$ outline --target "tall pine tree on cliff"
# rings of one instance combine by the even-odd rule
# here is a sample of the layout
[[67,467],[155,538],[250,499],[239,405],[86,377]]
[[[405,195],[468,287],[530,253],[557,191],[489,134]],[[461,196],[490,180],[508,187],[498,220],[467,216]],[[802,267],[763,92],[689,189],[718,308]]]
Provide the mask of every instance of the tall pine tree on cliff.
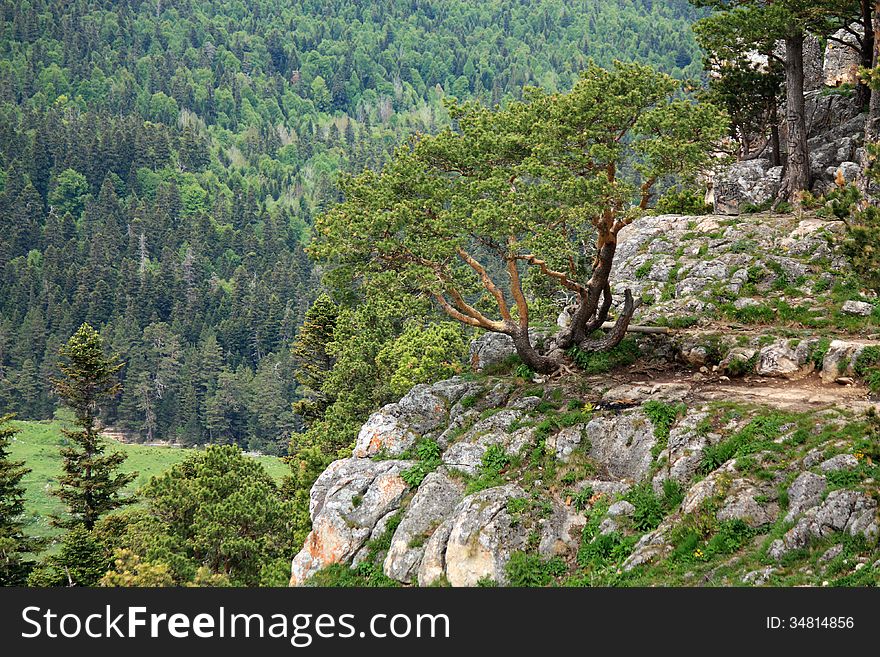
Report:
[[[678,82],[643,65],[618,63],[608,70],[590,64],[570,92],[562,94],[528,88],[524,100],[491,110],[476,103],[450,104],[454,126],[434,136],[421,136],[400,149],[380,172],[370,170],[341,180],[346,199],[316,220],[310,253],[326,266],[325,282],[340,289],[364,286],[390,302],[400,298],[432,300],[438,310],[465,325],[510,336],[520,359],[534,372],[553,373],[573,347],[585,353],[613,349],[623,339],[638,302],[626,289],[612,328],[600,338],[593,335],[608,320],[614,301],[610,279],[620,231],[648,210],[661,181],[691,179],[712,165],[714,149],[727,129],[725,116],[716,107],[681,96]],[[561,294],[572,300],[572,322],[542,345],[533,344],[529,331],[536,303]]]

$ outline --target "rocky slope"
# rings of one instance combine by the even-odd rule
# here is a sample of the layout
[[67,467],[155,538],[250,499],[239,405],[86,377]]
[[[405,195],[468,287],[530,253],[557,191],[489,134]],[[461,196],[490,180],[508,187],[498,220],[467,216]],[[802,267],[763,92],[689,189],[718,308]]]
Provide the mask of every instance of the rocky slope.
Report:
[[645,299],[638,322],[669,326],[669,334],[632,337],[610,355],[577,358],[579,367],[551,378],[519,378],[510,373],[512,348],[504,336],[485,335],[472,345],[473,373],[412,389],[404,398],[375,412],[362,428],[351,457],[333,462],[310,491],[313,530],[292,564],[291,585],[334,584],[343,570],[369,584],[442,585],[719,585],[866,584],[880,579],[877,479],[880,475],[880,426],[864,413],[875,406],[866,384],[880,383],[880,312],[874,300],[852,285],[830,239],[841,226],[813,216],[755,214],[735,217],[646,217],[623,232],[613,279],[617,288],[630,287]]

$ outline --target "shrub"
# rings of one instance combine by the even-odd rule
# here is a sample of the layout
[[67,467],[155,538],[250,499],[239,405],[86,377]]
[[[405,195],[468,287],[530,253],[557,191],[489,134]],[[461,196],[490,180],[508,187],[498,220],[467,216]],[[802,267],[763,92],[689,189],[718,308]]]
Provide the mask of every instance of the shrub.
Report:
[[659,318],[655,323],[659,326],[666,326],[672,329],[685,329],[690,328],[698,324],[700,320],[697,316],[683,316],[667,318],[663,317]]
[[626,538],[617,532],[597,535],[592,541],[584,545],[579,552],[578,559],[580,565],[584,567],[602,568],[610,563],[618,563],[627,557],[631,553],[635,538]]
[[[853,269],[869,288],[880,294],[880,208],[870,205],[863,210],[858,210],[858,191],[851,187],[835,190],[830,197],[830,209],[833,214],[848,219],[846,226],[846,236],[841,245],[843,253],[849,260]],[[869,178],[876,182],[880,177],[880,165],[877,157],[880,153],[880,147],[871,143],[867,148],[872,158],[872,163],[868,171]]]
[[417,464],[401,473],[401,478],[411,487],[415,487],[419,486],[427,475],[435,470],[441,464],[441,451],[439,445],[433,439],[424,439],[419,444],[416,449]]
[[713,212],[714,206],[705,202],[705,193],[698,189],[690,187],[675,189],[670,189],[659,198],[654,209],[655,213],[660,214],[705,215]]
[[502,446],[497,444],[494,444],[489,446],[482,458],[482,468],[486,471],[498,474],[507,466],[510,461],[509,457]]
[[462,398],[459,402],[464,409],[469,409],[476,405],[479,399],[479,395],[469,395]]
[[673,541],[674,547],[673,551],[670,555],[670,560],[678,562],[683,561],[685,562],[693,560],[695,556],[700,554],[699,549],[701,542],[701,537],[696,531],[690,528],[682,528],[676,534]]
[[363,562],[357,566],[352,568],[342,564],[332,564],[320,570],[305,582],[305,586],[316,587],[351,588],[358,587],[400,587],[399,582],[385,576],[378,564]]
[[771,442],[780,435],[781,428],[787,419],[781,414],[774,413],[766,416],[760,416],[750,421],[747,425],[727,439],[715,445],[708,446],[704,451],[700,467],[700,471],[705,474],[717,468],[735,456],[745,456],[761,449],[772,449],[779,448]]
[[835,579],[831,582],[831,586],[838,587],[876,587],[880,577],[880,569],[873,564],[844,576]]
[[593,495],[593,488],[588,486],[583,489],[572,496],[572,506],[579,511],[584,511],[589,506],[589,502]]
[[876,346],[869,346],[864,348],[855,361],[854,366],[854,370],[857,375],[863,378],[873,393],[880,392],[880,347]]
[[557,419],[558,426],[562,428],[566,428],[589,422],[592,417],[592,407],[588,407],[578,410],[568,411],[559,415]]
[[674,405],[655,400],[649,400],[642,405],[642,409],[645,414],[651,421],[654,427],[654,435],[660,440],[665,442],[668,438],[671,429],[677,419],[687,411],[687,406],[682,403]]
[[549,585],[555,578],[563,576],[567,571],[564,561],[557,557],[545,560],[539,555],[519,551],[513,553],[505,568],[509,585],[516,587],[541,587]]
[[756,353],[751,357],[747,359],[741,358],[732,358],[727,366],[727,374],[732,377],[737,377],[754,372],[761,352],[756,351]]
[[497,444],[493,444],[488,447],[482,458],[480,470],[476,478],[472,479],[468,484],[466,488],[466,494],[471,494],[475,492],[502,484],[501,475],[502,471],[510,464],[511,459],[502,446]]
[[684,492],[680,483],[676,480],[668,478],[664,480],[662,485],[663,489],[663,504],[665,508],[672,510],[678,507],[684,499]]
[[707,542],[707,550],[709,554],[730,554],[740,549],[745,542],[752,538],[755,535],[756,531],[740,519],[731,519],[721,523],[716,534]]
[[634,364],[639,356],[640,352],[637,344],[633,338],[628,337],[611,350],[600,352],[593,352],[583,351],[573,346],[567,353],[579,368],[587,374],[599,374],[607,372],[618,367]]
[[668,479],[664,484],[662,497],[657,495],[649,482],[644,482],[630,489],[623,498],[635,507],[632,517],[634,527],[641,531],[649,531],[655,529],[669,513],[678,506],[683,498],[679,483]]
[[648,275],[655,262],[654,259],[649,259],[637,268],[634,273],[635,277],[640,280],[645,279]]
[[398,396],[405,394],[416,384],[430,382],[448,378],[462,371],[462,363],[467,353],[467,343],[460,327],[454,323],[446,322],[426,327],[422,325],[410,325],[400,336],[385,345],[376,356],[376,363],[381,379],[387,382],[391,395]]
[[817,215],[828,218],[833,217],[841,220],[849,218],[857,209],[857,204],[861,200],[862,196],[857,187],[853,185],[849,185],[842,187],[838,187],[824,196],[825,205],[817,211]]
[[825,357],[830,347],[831,341],[829,338],[821,338],[819,341],[811,345],[808,356],[816,368],[821,368]]
[[776,312],[774,308],[767,305],[760,304],[747,306],[737,309],[731,306],[731,314],[736,320],[745,324],[770,324],[774,322],[776,318]]
[[859,482],[865,476],[860,467],[852,470],[838,470],[826,473],[826,478],[831,488],[839,488],[850,487]]

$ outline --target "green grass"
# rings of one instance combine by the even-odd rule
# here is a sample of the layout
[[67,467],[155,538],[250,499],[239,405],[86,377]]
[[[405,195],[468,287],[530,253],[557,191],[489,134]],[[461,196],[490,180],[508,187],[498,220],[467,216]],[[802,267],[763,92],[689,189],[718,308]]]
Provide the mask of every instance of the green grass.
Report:
[[[16,421],[12,424],[21,430],[14,437],[11,447],[11,459],[22,460],[31,471],[22,479],[26,489],[25,504],[26,531],[33,536],[52,537],[60,532],[49,523],[50,516],[63,514],[64,504],[50,492],[56,487],[62,464],[59,448],[66,440],[61,432],[61,424],[57,422]],[[189,449],[121,443],[108,438],[108,452],[121,451],[129,456],[120,468],[122,472],[138,471],[138,476],[125,491],[132,494],[149,481],[152,476],[158,475],[183,460],[196,450]],[[289,468],[277,457],[264,456],[257,458],[273,478],[279,480],[289,472]]]
[[765,302],[737,309],[734,304],[723,300],[719,303],[718,310],[721,315],[731,320],[750,325],[774,326],[778,329],[785,326],[812,329],[825,329],[840,332],[855,333],[877,328],[880,312],[867,317],[853,316],[841,312],[839,308],[826,300],[819,303],[820,310],[814,310],[810,304],[791,304],[781,299],[773,298]]
[[880,347],[874,346],[868,346],[863,349],[854,363],[854,369],[857,375],[865,380],[873,393],[880,392]]
[[597,352],[583,351],[574,346],[566,352],[584,373],[589,375],[606,373],[616,368],[633,364],[638,358],[640,354],[638,345],[633,338],[627,337],[611,350]]

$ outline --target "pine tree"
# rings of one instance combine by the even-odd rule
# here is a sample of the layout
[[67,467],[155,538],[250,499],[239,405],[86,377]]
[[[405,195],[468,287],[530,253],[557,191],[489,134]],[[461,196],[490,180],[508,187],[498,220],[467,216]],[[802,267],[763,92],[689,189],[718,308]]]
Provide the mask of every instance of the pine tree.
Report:
[[332,341],[339,310],[328,295],[321,295],[306,312],[305,320],[292,347],[292,354],[295,370],[294,377],[301,387],[298,391],[301,399],[294,404],[294,412],[308,424],[321,415],[329,401],[321,391],[324,382],[334,363],[334,359],[328,352],[328,345]]
[[43,546],[43,541],[26,535],[23,530],[24,524],[21,518],[24,509],[24,497],[25,489],[20,480],[30,471],[22,461],[10,461],[10,441],[19,430],[9,424],[12,415],[0,416],[0,586],[19,586],[24,584],[34,564],[26,555],[38,552]]
[[780,57],[785,83],[785,118],[787,126],[785,175],[780,196],[794,202],[799,201],[801,192],[810,188],[811,178],[806,113],[804,100],[805,82],[804,53],[805,40],[810,33],[825,38],[838,29],[849,25],[861,15],[860,3],[853,0],[843,2],[828,0],[690,0],[694,6],[711,8],[717,11],[697,24],[705,45],[705,36],[716,43],[726,43],[729,50],[745,53],[752,51],[773,57],[777,40],[784,45],[784,55]]
[[58,555],[49,555],[31,574],[27,585],[40,587],[79,586],[96,586],[101,578],[111,566],[111,560],[107,547],[96,537],[94,532],[88,531],[82,526],[75,526],[64,535]]
[[246,456],[235,446],[212,446],[194,454],[151,481],[144,490],[147,513],[153,518],[162,519],[162,535],[158,537],[155,531],[130,547],[135,551],[161,541],[162,546],[148,552],[157,554],[171,546],[176,553],[172,563],[185,558],[192,563],[208,567],[211,572],[226,574],[235,585],[255,586],[260,583],[261,571],[274,563],[287,564],[294,541],[291,505],[279,494],[278,487],[259,462]]
[[62,430],[72,444],[61,449],[64,473],[59,479],[60,488],[54,493],[66,503],[72,518],[68,520],[55,519],[55,525],[71,527],[81,524],[88,530],[92,530],[100,515],[134,501],[121,496],[122,489],[136,477],[136,473],[116,474],[117,470],[127,457],[121,452],[104,455],[106,447],[96,426],[100,404],[116,396],[122,389],[116,377],[123,365],[115,356],[109,357],[104,354],[102,338],[90,325],[84,323],[59,351],[61,378],[53,380],[56,391],[64,403],[75,412],[77,430]]
[[42,392],[38,370],[33,359],[28,358],[23,363],[16,382],[15,389],[19,416],[34,419],[42,418]]

